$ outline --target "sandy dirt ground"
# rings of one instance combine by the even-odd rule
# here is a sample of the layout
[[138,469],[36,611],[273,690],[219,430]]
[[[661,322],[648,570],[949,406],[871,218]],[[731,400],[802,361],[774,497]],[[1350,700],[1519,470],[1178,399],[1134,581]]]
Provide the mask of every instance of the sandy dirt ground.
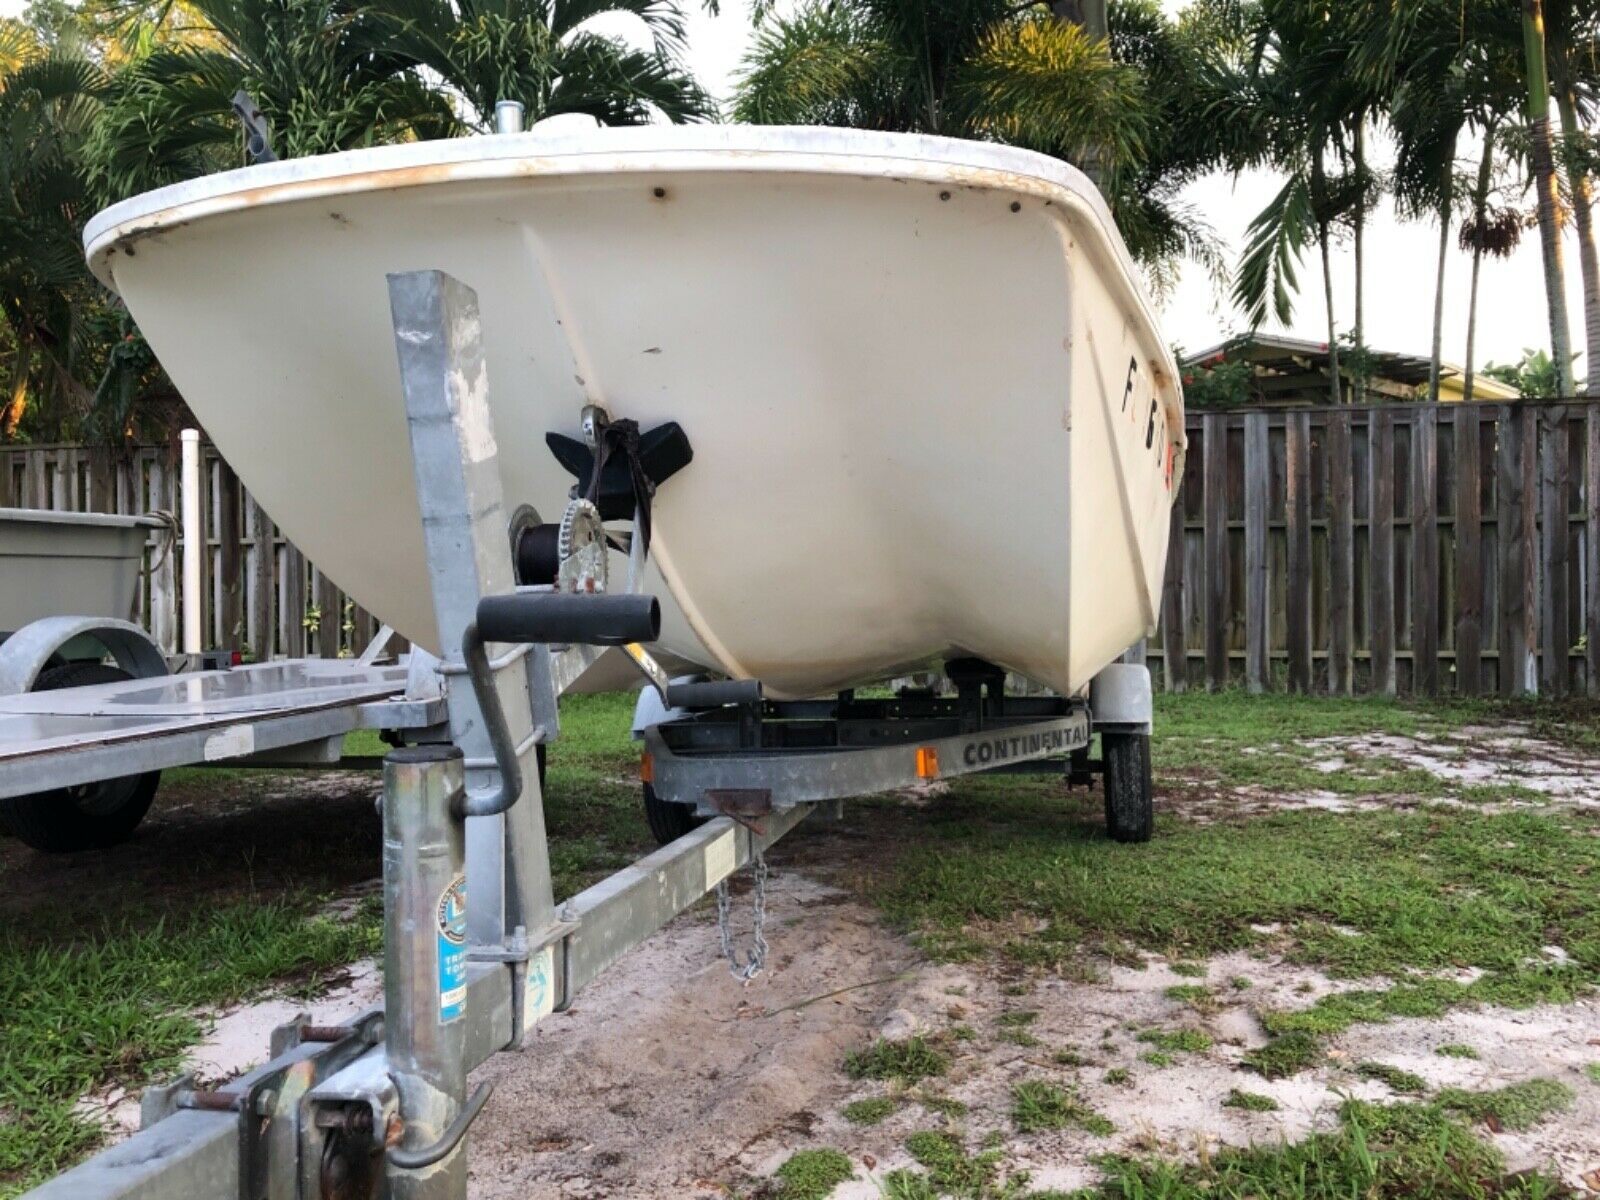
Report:
[[[1094,982],[1015,977],[990,966],[930,964],[844,886],[874,848],[848,826],[813,820],[776,848],[769,897],[770,968],[747,987],[732,979],[720,957],[713,907],[702,902],[644,943],[581,995],[571,1011],[546,1018],[521,1052],[494,1057],[474,1077],[494,1081],[497,1091],[470,1136],[471,1193],[477,1200],[696,1197],[749,1194],[796,1149],[830,1146],[850,1155],[858,1176],[834,1193],[845,1200],[877,1196],[884,1171],[908,1164],[902,1143],[916,1129],[960,1129],[971,1146],[996,1132],[1009,1170],[1028,1170],[1034,1188],[1071,1188],[1095,1181],[1091,1157],[1113,1150],[1191,1157],[1220,1146],[1291,1140],[1332,1124],[1344,1098],[1394,1099],[1386,1085],[1357,1075],[1355,1065],[1373,1060],[1415,1073],[1433,1087],[1491,1088],[1543,1075],[1567,1083],[1578,1096],[1573,1108],[1524,1133],[1481,1131],[1501,1148],[1511,1169],[1552,1166],[1581,1194],[1600,1179],[1600,1088],[1584,1076],[1584,1065],[1600,1058],[1600,1000],[1517,1011],[1485,1009],[1357,1027],[1329,1041],[1326,1061],[1289,1079],[1269,1082],[1238,1068],[1245,1051],[1266,1041],[1255,1010],[1309,1005],[1321,994],[1374,981],[1337,981],[1269,956],[1237,954],[1211,960],[1204,980],[1179,975],[1154,956],[1140,969],[1102,965]],[[1505,741],[1493,763],[1468,752],[1473,739],[1332,739],[1311,749],[1331,769],[1359,769],[1362,756],[1398,757],[1448,778],[1492,782],[1498,763],[1517,760],[1516,781],[1565,804],[1600,804],[1594,767],[1511,729],[1479,732]],[[947,1076],[906,1094],[895,1113],[875,1128],[854,1127],[840,1113],[850,1101],[891,1093],[884,1083],[851,1081],[842,1068],[845,1055],[878,1037],[937,1031],[970,1027]],[[1074,1086],[1082,1099],[1116,1126],[1108,1137],[1075,1129],[1021,1136],[1009,1120],[1011,1087],[1034,1079]],[[271,1001],[213,1015],[213,1032],[195,1056],[203,1073],[220,1078],[249,1064],[271,1027],[302,1005]],[[1201,1028],[1215,1040],[1211,1049],[1158,1067],[1142,1060],[1136,1032],[1153,1026]],[[335,1020],[382,996],[372,964],[358,964],[336,993],[308,1006],[318,1020]],[[1221,1001],[1212,1013],[1193,1013],[1163,992],[1182,983],[1209,983]],[[1279,1111],[1249,1113],[1220,1104],[1233,1087],[1272,1096]],[[1005,1012],[1036,1011],[1023,1043],[1008,1039]],[[734,929],[746,934],[751,910],[742,882],[736,890]],[[134,1112],[127,1096],[97,1097],[121,1122]],[[1474,1046],[1477,1059],[1441,1057],[1436,1048],[1453,1042]],[[940,1115],[941,1098],[962,1102],[965,1116]],[[1283,805],[1323,803],[1309,796],[1276,798]],[[1126,1070],[1127,1082],[1106,1082],[1112,1068]]]

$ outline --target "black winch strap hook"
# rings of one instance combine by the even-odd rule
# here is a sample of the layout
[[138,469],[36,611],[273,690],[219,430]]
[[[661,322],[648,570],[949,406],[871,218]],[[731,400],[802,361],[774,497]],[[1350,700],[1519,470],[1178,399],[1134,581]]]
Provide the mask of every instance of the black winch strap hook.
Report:
[[651,528],[651,504],[656,486],[642,466],[640,450],[640,430],[637,422],[630,419],[618,419],[600,425],[597,431],[593,468],[585,498],[599,507],[601,482],[607,462],[613,455],[621,454],[626,460],[634,497],[635,524],[634,537],[641,539],[640,553],[648,553]]

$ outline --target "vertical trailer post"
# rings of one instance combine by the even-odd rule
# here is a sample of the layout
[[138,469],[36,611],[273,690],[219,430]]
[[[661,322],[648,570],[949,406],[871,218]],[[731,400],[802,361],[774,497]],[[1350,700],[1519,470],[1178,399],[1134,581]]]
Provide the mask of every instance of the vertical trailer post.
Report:
[[[385,1050],[404,1125],[400,1148],[413,1153],[439,1144],[459,1111],[465,1083],[464,1055],[466,980],[464,845],[462,823],[450,810],[463,791],[463,752],[450,745],[427,745],[394,750],[384,759],[383,866],[385,912]],[[467,1160],[459,1141],[439,1162],[410,1169],[390,1159],[386,1174],[387,1194],[394,1200],[465,1200]]]
[[[509,520],[503,499],[476,293],[440,270],[388,275],[392,317],[436,617],[442,669],[453,680],[448,692],[452,741],[464,750],[467,790],[475,793],[499,786],[486,719],[464,676],[463,637],[483,596],[510,594],[515,586],[509,544]],[[523,786],[523,798],[503,814],[470,818],[466,832],[467,865],[471,883],[467,930],[472,944],[499,947],[519,925],[535,936],[555,922],[535,746],[547,735],[533,724],[526,654],[490,661],[507,731],[516,750]]]

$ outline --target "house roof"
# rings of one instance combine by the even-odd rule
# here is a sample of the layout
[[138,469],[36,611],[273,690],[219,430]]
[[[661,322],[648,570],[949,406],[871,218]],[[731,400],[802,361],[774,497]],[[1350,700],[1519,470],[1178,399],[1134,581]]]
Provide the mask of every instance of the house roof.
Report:
[[[1235,337],[1195,354],[1185,356],[1184,365],[1203,365],[1215,359],[1244,358],[1271,374],[1288,376],[1324,373],[1329,356],[1328,343],[1275,334],[1257,333]],[[1407,387],[1418,387],[1428,384],[1431,362],[1429,357],[1368,348],[1367,352],[1374,364],[1375,373],[1378,378]],[[1479,373],[1474,378],[1474,393],[1485,400],[1507,400],[1519,398],[1515,389]],[[1441,362],[1441,380],[1455,379],[1464,376],[1463,368],[1455,364]]]

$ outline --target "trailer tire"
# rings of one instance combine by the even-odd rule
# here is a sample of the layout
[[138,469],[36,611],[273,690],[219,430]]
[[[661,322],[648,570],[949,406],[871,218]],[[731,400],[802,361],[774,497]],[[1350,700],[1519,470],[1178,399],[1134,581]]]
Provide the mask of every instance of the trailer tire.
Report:
[[661,800],[650,783],[643,783],[642,790],[644,807],[650,830],[659,845],[667,845],[701,825],[704,821],[696,816],[692,806]]
[[[35,849],[49,853],[63,853],[108,847],[126,840],[146,815],[159,785],[160,771],[156,771],[29,795],[0,799],[0,827]],[[42,673],[32,690],[44,691],[125,681],[133,676],[117,667],[95,662],[80,662],[51,667]]]
[[1103,733],[1101,737],[1104,773],[1105,812],[1107,833],[1113,840],[1123,843],[1142,843],[1151,840],[1154,828],[1152,773],[1149,735],[1133,733]]

